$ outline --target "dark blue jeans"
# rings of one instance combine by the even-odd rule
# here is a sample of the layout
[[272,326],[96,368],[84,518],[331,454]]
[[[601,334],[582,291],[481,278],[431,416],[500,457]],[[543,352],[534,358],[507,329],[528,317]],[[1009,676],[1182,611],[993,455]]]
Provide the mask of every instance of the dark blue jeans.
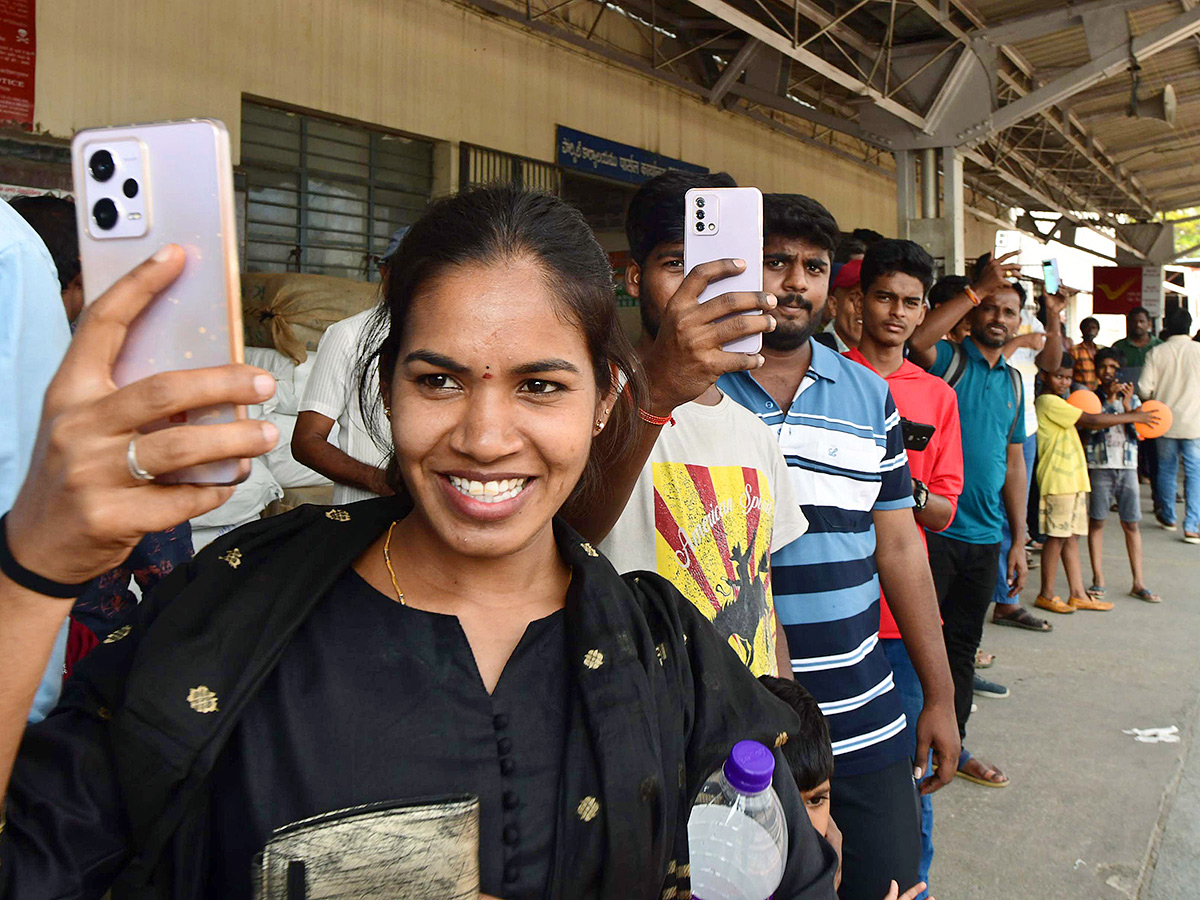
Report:
[[[907,721],[907,736],[911,757],[916,755],[916,724],[923,707],[923,695],[921,684],[901,639],[881,639],[880,643],[892,668],[895,686],[900,698]],[[932,796],[922,794],[920,799],[921,851],[919,867],[919,878],[928,884],[930,867],[934,853],[932,839],[933,819]],[[924,765],[924,777],[929,776],[932,759],[931,753]],[[928,890],[919,895],[918,900],[923,900],[928,897]],[[907,890],[909,886],[901,885],[901,891]],[[833,815],[836,821],[836,809]]]

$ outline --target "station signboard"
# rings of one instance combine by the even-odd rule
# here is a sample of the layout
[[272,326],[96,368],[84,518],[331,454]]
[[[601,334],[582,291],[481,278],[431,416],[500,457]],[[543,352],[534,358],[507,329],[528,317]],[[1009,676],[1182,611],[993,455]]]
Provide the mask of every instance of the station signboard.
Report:
[[638,185],[667,170],[701,173],[709,172],[708,168],[692,164],[656,153],[558,125],[557,134],[556,161],[561,168]]

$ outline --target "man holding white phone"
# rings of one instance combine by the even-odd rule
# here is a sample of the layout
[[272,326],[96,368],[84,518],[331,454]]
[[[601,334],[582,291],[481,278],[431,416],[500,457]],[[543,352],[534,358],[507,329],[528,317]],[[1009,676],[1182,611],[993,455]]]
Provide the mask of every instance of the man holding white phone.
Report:
[[[701,265],[684,278],[685,195],[689,189],[719,189],[737,187],[730,176],[667,172],[643,184],[631,202],[626,225],[633,260],[626,271],[626,289],[639,300],[643,331],[638,347],[650,389],[651,409],[640,411],[644,439],[609,477],[604,495],[576,526],[599,546],[618,571],[650,570],[670,580],[710,620],[755,676],[789,671],[786,650],[779,652],[770,574],[770,554],[802,534],[807,524],[792,493],[785,462],[767,428],[713,386],[721,373],[758,364],[759,354],[726,352],[721,346],[738,338],[754,338],[773,324],[769,314],[721,320],[729,311],[770,310],[767,295],[751,292],[727,293],[700,304],[697,299],[708,285],[746,270],[727,259]],[[604,518],[616,518],[605,529]]]

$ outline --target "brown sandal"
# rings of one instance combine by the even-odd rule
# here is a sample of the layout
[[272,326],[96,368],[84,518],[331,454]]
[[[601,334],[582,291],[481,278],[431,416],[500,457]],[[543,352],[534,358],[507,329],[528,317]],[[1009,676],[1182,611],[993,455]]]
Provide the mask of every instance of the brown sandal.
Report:
[[1052,631],[1052,625],[1044,620],[1034,617],[1025,607],[1020,607],[1017,612],[1004,616],[993,614],[992,623],[996,625],[1002,625],[1040,632],[1047,632]]

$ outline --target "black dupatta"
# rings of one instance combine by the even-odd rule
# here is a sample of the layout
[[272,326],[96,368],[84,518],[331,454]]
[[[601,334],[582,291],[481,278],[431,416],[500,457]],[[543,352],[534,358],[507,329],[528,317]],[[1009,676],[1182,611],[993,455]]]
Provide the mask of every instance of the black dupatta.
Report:
[[[333,508],[308,506],[228,533],[167,579],[142,603],[136,623],[81,663],[62,702],[106,722],[133,838],[134,859],[113,891],[114,898],[197,900],[204,895],[208,836],[206,780],[245,707],[274,667],[296,630],[338,577],[405,510],[389,497]],[[559,551],[575,573],[566,612],[568,667],[574,679],[561,785],[555,857],[551,865],[550,895],[624,900],[690,896],[686,825],[690,806],[702,783],[738,740],[753,738],[777,747],[797,725],[794,713],[764,690],[700,614],[667,582],[653,574],[618,575],[603,557],[562,522],[554,524]],[[601,872],[599,889],[577,883],[578,873],[598,868]]]

